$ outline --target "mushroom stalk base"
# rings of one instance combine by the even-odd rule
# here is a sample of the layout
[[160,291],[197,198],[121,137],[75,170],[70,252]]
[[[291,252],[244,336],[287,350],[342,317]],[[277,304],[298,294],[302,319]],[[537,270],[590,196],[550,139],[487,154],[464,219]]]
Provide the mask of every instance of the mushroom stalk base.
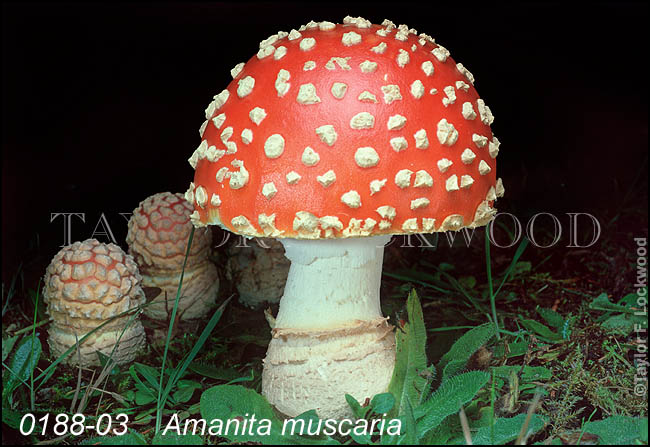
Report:
[[341,418],[350,416],[351,412],[344,396],[350,394],[361,402],[387,390],[392,374],[395,358],[393,330],[381,313],[379,295],[384,246],[391,236],[380,236],[354,239],[313,241],[288,239],[282,240],[287,256],[292,262],[268,352],[265,360],[262,381],[263,394],[281,412],[290,417],[294,417],[308,410],[315,409],[321,418]]

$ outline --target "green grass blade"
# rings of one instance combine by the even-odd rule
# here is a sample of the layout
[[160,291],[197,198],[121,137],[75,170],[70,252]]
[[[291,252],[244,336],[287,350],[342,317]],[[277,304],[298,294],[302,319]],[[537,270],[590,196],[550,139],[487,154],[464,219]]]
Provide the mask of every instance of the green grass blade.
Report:
[[220,319],[223,313],[225,308],[232,298],[231,296],[217,309],[202,332],[199,338],[190,352],[172,374],[163,392],[163,401],[166,401],[167,397],[177,382],[183,375],[191,363],[203,346],[209,337],[212,331]]
[[170,319],[163,357],[161,368],[160,379],[158,390],[157,405],[156,419],[155,434],[160,431],[162,419],[162,410],[165,402],[162,398],[163,388],[163,380],[167,357],[173,329],[173,325],[175,321],[178,308],[186,264],[190,252],[195,230],[193,225],[188,240],[188,241],[180,277],[174,305]]
[[[74,351],[76,351],[76,345],[75,343],[62,354],[33,380],[40,383],[36,386],[36,390],[40,389],[40,387],[44,385],[54,373],[57,366],[69,355]],[[100,330],[105,326],[112,323],[116,319],[126,316],[130,314],[136,315],[141,311],[138,307],[133,309],[130,309],[108,319],[79,339],[78,343],[80,345],[89,337],[96,332]]]
[[507,269],[501,282],[495,293],[497,297],[501,289],[509,277],[519,259],[528,245],[529,241],[525,236],[522,241],[518,247],[508,268]]

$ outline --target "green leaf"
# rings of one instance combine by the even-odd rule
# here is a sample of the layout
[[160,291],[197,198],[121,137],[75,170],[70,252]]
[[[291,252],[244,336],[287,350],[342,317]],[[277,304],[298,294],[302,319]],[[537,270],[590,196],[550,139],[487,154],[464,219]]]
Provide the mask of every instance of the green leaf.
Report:
[[[526,414],[520,414],[511,418],[500,418],[496,420],[493,427],[488,426],[482,427],[472,436],[472,440],[475,445],[488,445],[492,443],[492,438],[494,441],[494,445],[504,444],[517,439],[527,416]],[[528,430],[529,435],[537,432],[544,427],[545,422],[539,415],[533,415],[529,423]]]
[[407,396],[412,403],[419,403],[424,396],[420,394],[428,381],[419,374],[427,368],[427,361],[425,349],[426,339],[426,333],[421,306],[416,291],[412,290],[409,294],[407,301],[407,309],[408,321],[404,323],[403,327],[398,327],[396,331],[396,362],[388,391],[396,398],[396,404],[391,411],[391,418],[403,413]]
[[130,369],[131,374],[137,382],[135,375],[134,377],[134,372],[140,374],[145,380],[149,387],[157,391],[159,386],[158,379],[159,381],[159,372],[154,368],[150,366],[135,362]]
[[[528,342],[524,341],[518,341],[514,342],[508,343],[508,351],[507,358],[517,357],[526,354],[528,347]],[[497,344],[494,348],[493,354],[495,358],[502,358],[505,354],[504,344]]]
[[551,309],[546,308],[542,308],[538,306],[536,310],[539,314],[548,324],[557,329],[562,329],[565,323],[564,318],[560,314],[555,311]]
[[541,323],[531,319],[526,319],[520,318],[519,321],[527,330],[534,332],[545,339],[552,342],[557,342],[562,340],[562,335],[556,333],[551,330],[545,325]]
[[627,318],[625,314],[619,314],[611,316],[602,322],[602,327],[608,329],[621,333],[626,335],[632,332],[634,328],[634,323]]
[[442,380],[443,382],[464,369],[468,360],[477,350],[491,339],[495,335],[494,326],[491,324],[485,324],[476,327],[463,334],[452,346],[448,352],[442,357],[438,365],[438,369],[442,371]]
[[394,396],[390,393],[382,393],[374,396],[370,402],[370,406],[373,412],[379,414],[384,414],[389,412],[393,408],[395,404],[395,400]]
[[414,414],[413,413],[413,409],[409,399],[406,396],[406,402],[404,414],[402,416],[403,428],[404,434],[401,440],[400,444],[411,445],[417,444],[417,427]]
[[172,393],[172,398],[175,402],[180,403],[184,403],[188,402],[191,398],[195,390],[202,388],[201,384],[194,381],[188,380],[180,380],[177,385],[177,390]]
[[19,336],[15,335],[2,339],[2,362],[4,362],[13,348],[15,344],[19,337]]
[[465,369],[468,360],[452,360],[445,366],[442,372],[442,379],[443,381],[461,372]]
[[135,401],[136,405],[147,405],[155,401],[157,397],[151,389],[147,388],[142,388],[140,384],[136,384]]
[[204,365],[193,362],[188,365],[189,370],[204,377],[219,380],[228,381],[233,380],[239,377],[240,373],[236,369],[228,368],[222,368],[216,367],[209,365]]
[[27,335],[19,343],[8,365],[9,370],[3,373],[4,377],[3,384],[2,397],[4,402],[5,398],[9,398],[15,389],[22,383],[27,383],[40,358],[42,350],[40,339],[31,335]]
[[152,445],[204,445],[202,438],[198,435],[189,433],[185,435],[180,435],[173,431],[168,431],[164,436],[161,431],[153,437],[152,441]]
[[466,289],[473,289],[476,285],[477,282],[475,277],[473,276],[463,276],[458,279],[458,282]]
[[[584,432],[599,436],[599,445],[630,445],[635,444],[637,440],[641,440],[644,436],[647,440],[647,418],[637,418],[626,416],[617,415],[599,421],[591,422],[587,422],[583,427]],[[643,431],[645,427],[645,434]]]
[[[224,429],[219,436],[234,442],[258,442],[262,444],[338,444],[335,440],[325,437],[315,437],[282,435],[283,422],[276,417],[272,408],[265,398],[253,390],[239,385],[218,385],[205,391],[202,395],[200,401],[200,408],[201,416],[209,423],[215,419],[222,420]],[[252,426],[247,426],[247,433],[236,432],[232,427],[227,433],[225,427],[228,419],[243,418],[249,421],[254,414],[257,422]],[[308,411],[293,420],[305,421],[305,427],[315,414]],[[270,421],[271,427],[267,432],[267,425],[262,425],[259,421],[263,419]],[[249,429],[252,433],[248,433]]]
[[281,421],[277,419],[269,403],[260,395],[253,390],[237,385],[218,385],[203,392],[200,401],[200,409],[201,415],[207,422],[216,419],[224,422],[237,417],[248,418],[254,414],[257,420],[268,419],[272,422],[271,432],[268,436],[254,431],[253,436],[249,436],[232,433],[223,433],[219,436],[235,442],[259,442],[263,444],[272,444],[281,439]]
[[[446,445],[451,444],[450,439],[454,434],[458,432],[453,429],[451,424],[444,423],[440,425],[428,433],[426,435],[424,438],[419,440],[419,444],[434,445]],[[449,421],[449,418],[446,420]]]
[[18,430],[20,426],[21,418],[23,417],[23,413],[18,412],[11,409],[3,406],[2,411],[2,422],[13,429]]
[[490,376],[486,373],[481,371],[470,371],[450,378],[442,384],[426,402],[414,410],[415,417],[417,421],[418,438],[421,438],[428,432],[438,426],[446,417],[459,411],[460,407],[464,405],[472,399],[488,381]]
[[512,366],[507,366],[493,367],[496,377],[507,379],[509,378],[511,373],[514,372],[518,374],[521,370],[521,381],[524,382],[551,380],[552,372],[547,368],[539,366],[539,367],[526,366],[522,367],[517,365]]
[[606,311],[611,311],[629,313],[634,313],[634,311],[622,305],[612,303],[609,299],[607,293],[602,293],[589,304],[589,308],[593,310]]
[[253,369],[249,370],[249,374],[246,376],[238,377],[231,380],[226,383],[230,385],[245,382],[250,382],[254,380],[255,378],[254,370]]
[[345,393],[345,398],[353,413],[355,417],[360,418],[364,418],[367,412],[368,408],[363,408],[359,402],[351,395]]
[[512,270],[512,275],[515,276],[522,274],[531,272],[532,268],[532,266],[531,262],[527,261],[518,261],[514,266]]
[[354,429],[354,425],[348,423],[343,426],[343,430],[350,430],[350,438],[356,443],[360,445],[369,445],[372,443],[371,438],[369,434],[364,432],[362,433],[356,433]]

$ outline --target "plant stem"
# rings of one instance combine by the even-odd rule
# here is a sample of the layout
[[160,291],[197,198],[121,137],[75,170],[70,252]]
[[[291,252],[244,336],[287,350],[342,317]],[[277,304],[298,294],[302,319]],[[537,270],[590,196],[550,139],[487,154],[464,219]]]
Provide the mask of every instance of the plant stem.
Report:
[[490,296],[490,301],[493,320],[496,335],[499,340],[501,338],[499,329],[497,313],[496,308],[496,299],[493,288],[491,269],[490,242],[489,234],[489,230],[490,226],[488,225],[486,228],[485,244],[486,260],[487,277]]
[[159,433],[162,420],[162,411],[165,403],[162,399],[164,374],[166,361],[174,322],[176,318],[181,291],[185,268],[191,247],[195,228],[192,227],[189,237],[186,252],[180,277],[175,302],[170,319],[161,368],[157,401],[156,422],[155,433]]
[[[30,354],[30,363],[34,361],[33,359],[34,353],[34,344],[36,336],[35,334],[37,314],[40,291],[41,278],[39,278],[39,282],[37,287],[36,296],[36,300],[34,309],[34,313],[32,329],[31,351]],[[34,377],[34,370],[36,366],[35,363],[30,369],[30,405],[31,411],[34,411],[35,407]]]
[[39,322],[19,330],[13,333],[13,335],[20,335],[24,333],[26,333],[44,325],[52,321],[52,320],[51,316],[50,318],[42,320]]

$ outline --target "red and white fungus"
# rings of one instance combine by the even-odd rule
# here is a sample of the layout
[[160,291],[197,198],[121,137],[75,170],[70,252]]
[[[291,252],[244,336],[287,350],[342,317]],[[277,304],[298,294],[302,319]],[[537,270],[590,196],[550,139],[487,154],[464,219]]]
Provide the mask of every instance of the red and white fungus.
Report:
[[393,234],[438,232],[485,225],[496,213],[492,203],[503,194],[503,184],[495,177],[499,142],[490,129],[493,114],[474,88],[474,76],[429,36],[386,20],[378,26],[362,18],[345,17],[342,24],[313,21],[289,32],[281,32],[262,41],[256,56],[230,70],[234,80],[209,103],[200,133],[202,141],[189,160],[196,174],[187,194],[195,205],[191,220],[198,227],[214,224],[244,236],[280,238],[292,263],[264,368],[263,393],[281,411],[292,417],[314,407],[322,417],[340,417],[349,413],[343,395],[348,392],[360,401],[387,388],[394,362],[393,332],[380,312],[379,295],[383,246]]

